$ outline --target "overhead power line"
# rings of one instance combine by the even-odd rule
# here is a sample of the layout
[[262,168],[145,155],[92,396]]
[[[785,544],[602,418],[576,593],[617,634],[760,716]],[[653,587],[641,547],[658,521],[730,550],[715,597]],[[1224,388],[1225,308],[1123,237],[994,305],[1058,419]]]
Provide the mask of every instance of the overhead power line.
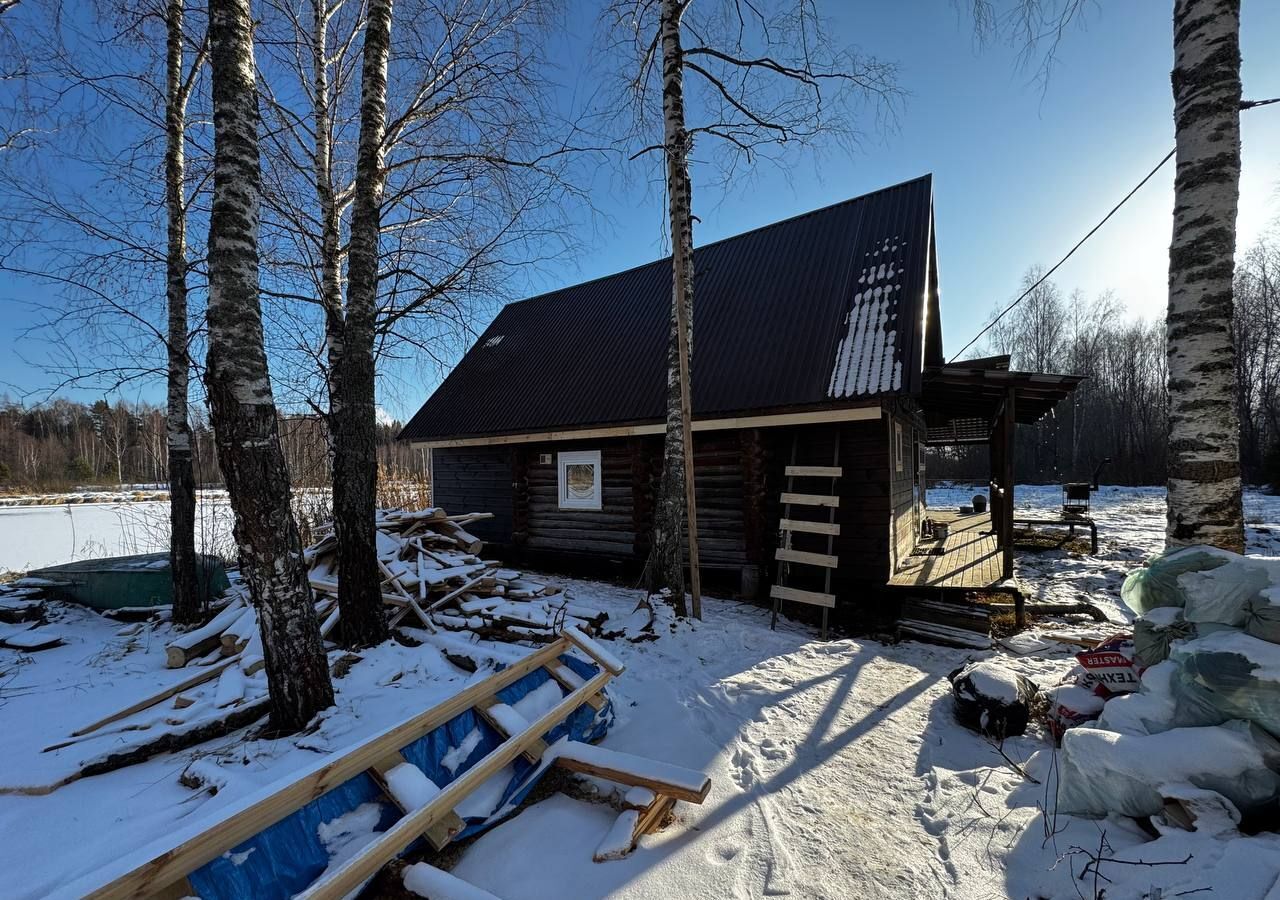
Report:
[[[1137,191],[1143,187],[1176,152],[1176,148],[1162,158],[1150,172],[1078,242],[1071,249],[1067,254],[991,321],[949,361],[955,362],[966,351],[1056,271],[1064,263],[1126,203]],[[1280,97],[1261,100],[1240,102],[1240,110],[1246,110],[1280,102]]]
[[1162,158],[1158,164],[1133,188],[1082,238],[1056,263],[1017,298],[1005,308],[961,349],[950,361],[955,361],[1038,287],[1043,283],[1063,264],[1124,205],[1137,191],[1143,187],[1176,152],[1176,148]]

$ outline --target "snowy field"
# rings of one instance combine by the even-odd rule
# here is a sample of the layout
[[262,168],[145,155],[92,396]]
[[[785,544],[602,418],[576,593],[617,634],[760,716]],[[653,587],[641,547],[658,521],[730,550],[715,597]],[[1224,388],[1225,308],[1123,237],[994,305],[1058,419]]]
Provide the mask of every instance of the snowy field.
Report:
[[[1280,837],[1222,839],[1182,832],[1152,840],[1129,819],[1091,820],[1052,815],[1054,752],[1047,735],[1037,732],[1005,742],[1004,753],[1041,784],[1019,775],[990,742],[960,727],[954,719],[946,675],[977,654],[912,642],[893,646],[862,640],[820,641],[808,628],[788,623],[771,632],[765,610],[711,598],[701,624],[659,623],[657,642],[609,644],[628,670],[609,687],[620,717],[604,746],[707,770],[714,784],[704,805],[678,804],[676,821],[621,862],[592,863],[592,851],[617,814],[611,807],[557,795],[527,808],[472,843],[453,869],[454,874],[505,899],[594,897],[1013,898],[1150,897],[1152,893],[1264,900],[1280,897]],[[323,753],[340,749],[461,689],[475,677],[457,670],[430,641],[418,648],[383,645],[336,681],[338,704],[310,735],[267,741],[233,736],[60,788],[47,796],[0,795],[0,897],[77,896],[180,828],[213,823],[232,805]],[[39,784],[63,775],[78,753],[39,751],[77,727],[185,676],[162,667],[167,626],[125,637],[119,624],[64,606],[55,613],[69,645],[27,657],[0,649],[0,785]],[[1159,489],[1105,488],[1094,499],[1102,543],[1098,559],[1054,552],[1018,557],[1018,576],[1038,597],[1087,597],[1123,621],[1117,598],[1120,579],[1162,544],[1163,496]],[[1251,493],[1247,500],[1252,553],[1280,554],[1280,499]],[[637,592],[597,582],[551,579],[567,585],[575,598],[625,620],[635,607]],[[1041,685],[1051,685],[1070,666],[1069,647],[1056,646],[1013,662]],[[1057,488],[1019,488],[1019,507],[1048,512],[1061,502]],[[219,786],[216,795],[183,787],[177,779],[190,765]],[[959,488],[930,489],[933,507],[959,503],[973,492]],[[1101,866],[1081,877],[1091,855],[1104,857]]]

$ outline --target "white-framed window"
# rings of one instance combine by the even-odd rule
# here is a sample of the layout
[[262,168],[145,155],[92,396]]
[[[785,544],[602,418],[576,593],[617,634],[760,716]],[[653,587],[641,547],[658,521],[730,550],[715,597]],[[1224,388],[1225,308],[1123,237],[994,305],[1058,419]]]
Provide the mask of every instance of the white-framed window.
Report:
[[895,445],[896,471],[901,472],[904,470],[904,446],[902,426],[901,423],[895,422],[894,426],[895,430]]
[[597,510],[602,509],[601,466],[601,455],[599,450],[586,451],[562,451],[557,454],[558,488],[558,508]]

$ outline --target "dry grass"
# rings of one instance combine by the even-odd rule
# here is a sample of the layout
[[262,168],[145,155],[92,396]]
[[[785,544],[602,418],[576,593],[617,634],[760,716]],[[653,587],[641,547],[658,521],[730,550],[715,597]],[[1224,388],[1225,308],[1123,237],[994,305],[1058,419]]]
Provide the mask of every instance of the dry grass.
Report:
[[1078,528],[1075,535],[1071,536],[1066,527],[1040,528],[1017,528],[1014,533],[1014,548],[1019,551],[1038,553],[1053,550],[1057,550],[1080,555],[1087,555],[1092,552],[1087,525]]
[[[379,466],[376,493],[376,503],[379,508],[418,510],[431,506],[431,493],[429,481],[424,473]],[[319,540],[320,526],[332,521],[332,493],[328,487],[297,488],[293,495],[293,510],[304,545],[311,545]]]

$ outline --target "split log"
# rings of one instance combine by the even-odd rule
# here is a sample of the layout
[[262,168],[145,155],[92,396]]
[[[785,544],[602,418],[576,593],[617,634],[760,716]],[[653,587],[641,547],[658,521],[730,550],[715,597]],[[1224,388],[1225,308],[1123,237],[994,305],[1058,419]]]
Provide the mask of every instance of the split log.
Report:
[[182,635],[170,643],[166,649],[166,665],[170,668],[184,667],[191,660],[206,655],[212,650],[221,648],[221,634],[242,614],[244,607],[240,600],[235,600],[215,616],[208,624]]

